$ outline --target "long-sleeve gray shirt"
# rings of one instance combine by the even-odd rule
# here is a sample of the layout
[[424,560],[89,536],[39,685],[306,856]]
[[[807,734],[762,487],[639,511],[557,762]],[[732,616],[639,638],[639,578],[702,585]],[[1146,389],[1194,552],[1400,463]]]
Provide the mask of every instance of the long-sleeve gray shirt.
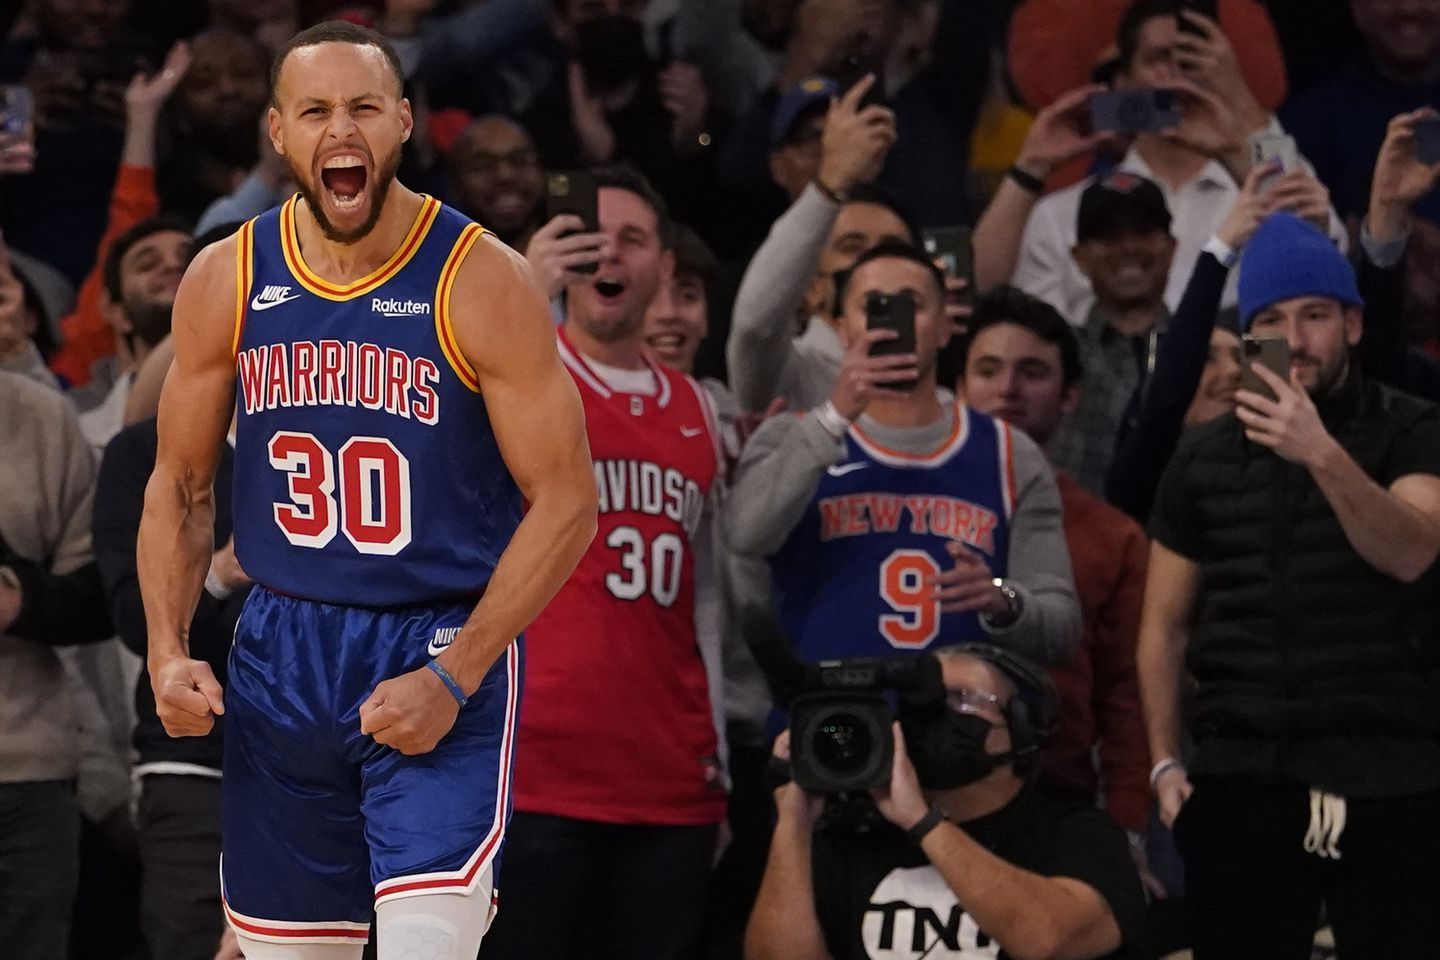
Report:
[[813,317],[804,337],[795,339],[795,325],[803,297],[818,269],[821,253],[841,208],[810,184],[774,225],[747,268],[736,297],[726,353],[731,385],[742,410],[763,411],[776,396],[785,397],[791,410],[811,409],[826,400],[837,378],[843,354],[838,337],[826,323]]
[[[1022,598],[1023,612],[1016,622],[1004,628],[993,628],[980,619],[993,641],[1047,665],[1066,661],[1080,638],[1081,620],[1062,523],[1060,498],[1054,477],[1041,451],[1023,432],[1011,431],[1017,496],[1009,528],[1008,563],[1005,578]],[[766,422],[747,443],[727,505],[723,526],[732,550],[753,557],[770,557],[780,550],[805,512],[826,470],[844,457],[846,445],[826,431],[812,413],[801,417],[778,416]],[[956,407],[948,404],[941,420],[919,427],[896,427],[879,424],[862,415],[861,426],[878,444],[908,453],[925,454],[939,448],[952,433]]]

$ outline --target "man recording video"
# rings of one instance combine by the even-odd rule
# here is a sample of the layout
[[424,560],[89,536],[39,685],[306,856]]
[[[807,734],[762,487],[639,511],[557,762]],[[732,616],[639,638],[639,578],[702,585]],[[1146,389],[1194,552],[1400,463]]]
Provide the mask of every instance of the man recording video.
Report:
[[840,334],[846,355],[829,401],[802,417],[772,417],[752,436],[741,458],[726,518],[726,536],[735,552],[770,561],[778,620],[803,660],[811,662],[841,656],[911,653],[987,638],[1046,663],[1064,662],[1074,649],[1081,627],[1054,479],[1042,453],[1029,438],[1004,423],[937,396],[936,358],[950,331],[944,312],[944,279],[926,256],[907,244],[883,243],[862,254],[836,282]]
[[[1041,670],[1018,656],[985,644],[967,644],[935,653],[943,689],[931,702],[902,690],[889,783],[869,791],[883,822],[869,831],[842,825],[821,813],[826,800],[788,781],[775,792],[778,816],[762,887],[745,936],[748,960],[862,960],[882,956],[923,956],[932,960],[984,957],[1092,958],[1110,956],[1138,935],[1145,904],[1123,835],[1092,805],[1055,799],[1032,785],[1037,751],[1055,720],[1054,688]],[[788,730],[776,741],[776,756],[788,760],[795,753],[797,775],[814,738],[792,742]]]

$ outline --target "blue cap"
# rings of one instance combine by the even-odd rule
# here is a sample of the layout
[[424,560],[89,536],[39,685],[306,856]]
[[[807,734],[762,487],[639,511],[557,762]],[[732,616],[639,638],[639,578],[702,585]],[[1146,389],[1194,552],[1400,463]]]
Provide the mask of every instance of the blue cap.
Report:
[[770,141],[772,150],[782,146],[790,137],[796,124],[806,112],[818,104],[828,104],[831,98],[839,94],[838,84],[832,79],[824,76],[812,76],[804,80],[780,96],[772,116]]
[[1353,268],[1331,239],[1313,225],[1288,212],[1273,213],[1262,222],[1246,246],[1240,259],[1238,287],[1239,317],[1242,330],[1248,330],[1256,314],[1279,302],[1299,297],[1314,296],[1329,298],[1351,306],[1363,306]]

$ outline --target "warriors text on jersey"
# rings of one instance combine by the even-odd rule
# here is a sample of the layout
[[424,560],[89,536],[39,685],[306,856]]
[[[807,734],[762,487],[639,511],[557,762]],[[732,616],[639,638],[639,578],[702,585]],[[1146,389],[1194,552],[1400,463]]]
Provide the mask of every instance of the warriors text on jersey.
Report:
[[710,824],[723,818],[726,798],[718,777],[716,736],[695,624],[695,552],[692,540],[719,468],[718,432],[703,390],[689,378],[651,364],[658,392],[652,396],[612,391],[561,334],[559,350],[582,396],[599,497],[598,533],[570,579],[527,631],[526,703],[522,718],[516,778],[517,810],[611,823]]
[[945,542],[958,539],[983,558],[995,577],[1006,575],[1009,525],[1016,498],[1010,426],[957,403],[953,432],[936,450],[921,456],[886,448],[854,424],[846,434],[844,457],[827,469],[803,515],[780,550],[771,559],[777,612],[782,627],[805,660],[913,651],[984,638],[976,613],[942,613],[929,579],[954,565]]
[[255,581],[280,592],[318,601],[358,606],[384,606],[479,594],[520,520],[520,495],[500,455],[474,371],[458,350],[451,325],[449,297],[459,265],[484,230],[432,198],[425,198],[410,232],[389,262],[354,284],[336,285],[318,278],[303,262],[295,222],[295,199],[243,226],[239,236],[236,348],[238,415],[235,484],[236,553],[243,568]]

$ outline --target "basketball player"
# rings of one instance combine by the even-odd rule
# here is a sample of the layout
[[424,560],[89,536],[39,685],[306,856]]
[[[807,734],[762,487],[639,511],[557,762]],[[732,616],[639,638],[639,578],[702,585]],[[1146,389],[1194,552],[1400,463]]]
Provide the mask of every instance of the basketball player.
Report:
[[[333,22],[297,34],[277,56],[268,132],[288,162],[301,194],[203,251],[185,276],[174,309],[175,365],[161,400],[158,456],[139,536],[139,569],[149,627],[149,671],[160,717],[171,736],[199,735],[225,713],[222,896],[247,960],[356,960],[361,954],[374,907],[381,960],[421,955],[447,960],[473,957],[492,917],[498,859],[508,814],[522,652],[518,636],[563,583],[594,533],[596,492],[576,390],[558,360],[546,303],[522,260],[463,216],[394,182],[400,151],[413,126],[394,49],[373,32]],[[189,657],[185,635],[211,554],[212,478],[233,403],[236,407],[234,537],[238,562],[257,583],[237,626],[224,695],[206,664]]]
[[506,906],[484,948],[484,960],[636,958],[674,960],[690,956],[703,914],[717,829],[727,806],[708,679],[718,673],[718,648],[709,645],[711,672],[700,648],[717,634],[697,629],[699,566],[708,562],[706,502],[718,481],[718,434],[705,392],[695,381],[648,358],[643,337],[646,308],[673,267],[665,205],[638,173],[597,171],[599,223],[611,244],[592,279],[567,285],[567,319],[559,334],[561,356],[582,395],[600,502],[599,532],[573,576],[528,632],[533,643],[516,774],[516,813],[508,843]]
[[[936,354],[950,334],[944,318],[944,278],[922,254],[907,244],[883,243],[864,253],[837,283],[846,358],[828,403],[802,417],[776,417],[761,426],[743,453],[725,527],[732,549],[770,560],[778,621],[805,660],[925,650],[954,643],[988,640],[1047,664],[1065,661],[1078,639],[1080,624],[1054,478],[1034,442],[1002,422],[936,396]],[[896,336],[895,329],[871,329],[870,302],[877,297],[913,303],[913,348],[885,356],[876,346]]]

